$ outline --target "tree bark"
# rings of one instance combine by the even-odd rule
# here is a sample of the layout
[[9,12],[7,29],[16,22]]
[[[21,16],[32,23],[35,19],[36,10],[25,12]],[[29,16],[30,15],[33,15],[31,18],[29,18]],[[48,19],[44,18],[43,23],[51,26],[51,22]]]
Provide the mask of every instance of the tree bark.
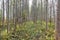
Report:
[[60,0],[58,0],[57,12],[57,21],[56,32],[56,40],[60,40]]

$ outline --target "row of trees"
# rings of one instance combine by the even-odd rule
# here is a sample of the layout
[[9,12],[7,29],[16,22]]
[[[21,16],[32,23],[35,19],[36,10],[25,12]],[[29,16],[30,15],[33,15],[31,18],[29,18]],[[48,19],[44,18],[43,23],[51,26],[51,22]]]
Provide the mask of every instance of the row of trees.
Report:
[[[30,36],[31,34],[34,35],[33,32],[35,31],[33,29],[35,28],[37,28],[37,30],[39,30],[39,33],[41,29],[42,31],[48,31],[44,29],[47,29],[48,27],[51,27],[51,30],[49,29],[51,31],[51,30],[54,30],[55,31],[54,29],[54,23],[53,22],[51,22],[51,20],[55,22],[55,17],[57,16],[55,14],[57,13],[55,12],[56,9],[55,9],[55,1],[54,0],[6,0],[4,1],[4,0],[2,0],[2,9],[1,9],[1,13],[0,14],[1,16],[0,16],[0,28],[1,28],[0,33],[3,34],[4,32],[7,33],[4,35],[9,34],[11,37],[12,35],[10,35],[11,33],[10,34],[8,32],[12,31],[12,33],[14,35],[14,33],[13,32],[15,32],[17,34],[16,29],[17,29],[17,31],[21,32],[20,31],[24,29],[24,31],[22,31],[22,32],[26,32],[25,30],[27,29],[27,32],[29,33],[29,32],[31,32]],[[26,25],[23,24],[21,23],[25,23]],[[33,30],[33,32],[29,30]],[[36,27],[35,27],[35,24],[36,24]],[[18,38],[20,34],[18,35]],[[42,29],[39,28],[41,27]],[[30,29],[30,27],[32,28]],[[11,29],[13,29],[13,31]],[[27,21],[29,21],[27,22]],[[32,22],[30,23],[30,22]],[[20,30],[20,29],[22,29]],[[51,35],[49,34],[49,35]],[[48,36],[46,35],[46,36]],[[49,21],[49,22],[48,21]],[[27,24],[26,23],[27,23]],[[21,24],[21,25],[20,24]],[[34,28],[33,27],[34,27]],[[43,27],[43,28],[42,27]],[[53,28],[52,28],[53,27]],[[28,28],[29,28],[29,29]],[[32,29],[33,28],[33,29]],[[37,35],[38,35],[38,34]],[[45,36],[44,37],[45,37]]]
[[[33,1],[29,0],[4,0],[6,1],[2,0],[2,11],[1,12],[3,13],[0,13],[1,15],[0,20],[2,21],[0,23],[4,25],[2,26],[7,25],[8,26],[8,30],[9,30],[9,26],[12,26],[9,24],[14,24],[15,27],[17,23],[18,24],[22,24],[24,22],[29,21],[33,21],[35,23],[37,20],[41,20],[41,25],[43,20],[46,21],[46,28],[48,25],[47,24],[49,20],[51,23],[51,20],[55,22],[55,15],[56,17],[55,12],[56,14],[55,9],[55,2],[52,0],[53,1],[48,0],[50,1],[46,0],[31,0]],[[30,6],[30,4],[31,4],[31,5]]]
[[[3,20],[6,15],[5,21],[6,20],[15,19],[13,20],[17,19],[15,20],[22,23],[22,21],[26,21],[31,20],[35,21],[38,20],[46,20],[44,21],[49,20],[52,18],[54,18],[52,20],[56,19],[55,18],[55,13],[56,15],[55,8],[55,2],[53,0],[49,2],[48,0],[31,0],[33,1],[29,0],[24,0],[26,1],[22,0],[6,0],[4,1],[6,2],[2,1],[2,6],[3,4],[2,8],[3,9],[1,14],[0,12],[0,14],[4,16],[3,18]],[[28,2],[32,1],[31,2],[31,3]],[[33,5],[30,5],[31,4]],[[2,18],[2,17],[1,16],[1,18]]]

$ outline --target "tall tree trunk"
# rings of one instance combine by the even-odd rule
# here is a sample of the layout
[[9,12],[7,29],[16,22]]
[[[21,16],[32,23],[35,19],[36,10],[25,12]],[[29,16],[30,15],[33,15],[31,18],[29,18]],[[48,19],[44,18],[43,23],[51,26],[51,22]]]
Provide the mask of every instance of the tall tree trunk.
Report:
[[9,0],[6,0],[6,8],[7,20],[7,34],[9,30],[10,30],[9,21]]
[[32,18],[33,22],[36,22],[37,20],[37,0],[33,0],[32,4],[32,8],[31,12],[32,14]]
[[57,21],[56,32],[56,40],[60,40],[60,0],[58,0],[57,12]]

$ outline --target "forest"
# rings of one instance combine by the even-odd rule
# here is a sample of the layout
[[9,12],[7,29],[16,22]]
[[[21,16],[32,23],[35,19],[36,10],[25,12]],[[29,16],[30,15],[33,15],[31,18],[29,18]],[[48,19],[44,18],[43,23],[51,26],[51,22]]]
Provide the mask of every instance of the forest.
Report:
[[1,5],[0,10],[0,40],[55,40],[55,28],[56,24],[55,26],[56,22],[56,7],[57,1],[55,0],[1,0],[1,4],[0,7]]

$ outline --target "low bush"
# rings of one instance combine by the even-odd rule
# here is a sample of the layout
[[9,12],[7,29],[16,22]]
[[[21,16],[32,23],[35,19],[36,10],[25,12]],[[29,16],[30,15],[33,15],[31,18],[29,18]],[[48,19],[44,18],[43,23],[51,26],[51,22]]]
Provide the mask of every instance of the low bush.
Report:
[[[11,28],[12,30],[9,31],[9,33],[7,33],[7,29],[4,30],[3,31],[1,31],[1,36],[0,36],[0,40],[6,40],[9,39],[9,40],[55,40],[54,33],[55,33],[54,23],[51,22],[51,23],[49,22],[47,23],[47,27],[46,27],[46,22],[45,21],[42,21],[42,24],[41,21],[38,21],[35,23],[31,21],[28,22],[24,22],[23,24],[20,25],[20,24],[18,24],[16,25],[16,29],[15,30],[13,30],[14,29],[14,26],[13,27],[11,26]],[[48,27],[48,28],[47,28]]]

